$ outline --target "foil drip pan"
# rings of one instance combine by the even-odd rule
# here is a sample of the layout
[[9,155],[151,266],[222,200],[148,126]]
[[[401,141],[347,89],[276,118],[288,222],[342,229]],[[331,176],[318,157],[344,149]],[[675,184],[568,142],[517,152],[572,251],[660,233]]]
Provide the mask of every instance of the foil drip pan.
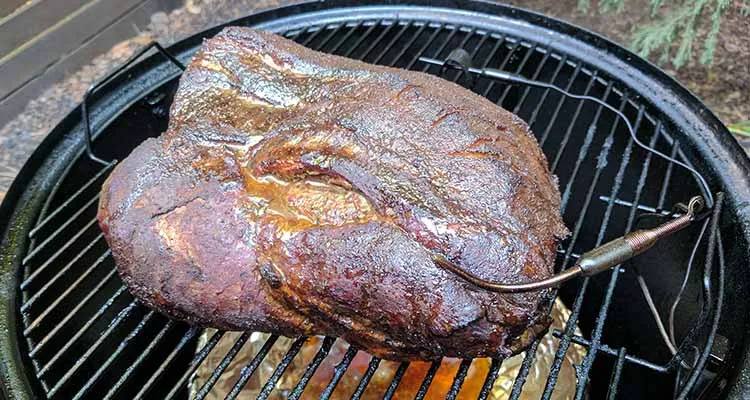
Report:
[[[553,319],[550,329],[541,341],[520,398],[529,400],[541,398],[560,340],[551,334],[555,329],[562,330],[571,312],[558,298],[554,304],[551,315]],[[263,333],[253,333],[204,399],[211,400],[222,400],[229,394],[240,375],[241,369],[253,359],[270,335]],[[286,400],[322,344],[322,337],[312,337],[306,341],[302,348],[279,380],[268,398],[274,400]],[[237,397],[255,399],[295,340],[281,336]],[[194,398],[242,333],[238,332],[226,332],[194,374],[190,384],[190,398]],[[344,356],[349,344],[339,339],[334,344],[328,356],[320,365],[308,384],[301,398],[308,399],[318,398],[334,375],[334,369]],[[585,354],[584,348],[572,343],[565,356],[552,398],[556,400],[574,399],[576,388],[575,365],[580,364]],[[350,398],[368,367],[371,356],[361,350],[351,362],[345,374],[330,398],[336,400]],[[488,398],[494,400],[508,399],[525,354],[521,353],[504,361]],[[424,398],[445,398],[461,363],[460,359],[444,358]],[[487,357],[473,360],[457,399],[476,399],[487,375],[491,362]],[[423,379],[430,367],[431,362],[411,362],[392,399],[412,399],[419,389]],[[366,400],[382,398],[399,366],[399,362],[383,360],[380,364],[361,398]],[[207,328],[201,335],[197,348],[201,349],[217,330]],[[576,328],[576,334],[581,335],[580,329]]]

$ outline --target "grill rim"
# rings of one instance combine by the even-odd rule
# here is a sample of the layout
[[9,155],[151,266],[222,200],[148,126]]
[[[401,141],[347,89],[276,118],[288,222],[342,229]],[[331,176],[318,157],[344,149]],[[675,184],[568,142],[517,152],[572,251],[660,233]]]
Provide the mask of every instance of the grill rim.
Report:
[[[450,12],[465,19],[468,24],[477,25],[479,20],[513,24],[526,23],[521,28],[525,37],[531,28],[543,33],[569,36],[564,43],[546,43],[551,47],[611,74],[621,72],[626,85],[656,106],[677,129],[688,132],[681,144],[692,152],[690,159],[700,170],[708,170],[717,178],[709,181],[715,189],[721,181],[732,187],[727,204],[733,215],[732,228],[740,231],[744,241],[739,252],[747,259],[750,254],[750,209],[744,199],[750,198],[750,162],[739,145],[716,116],[689,91],[654,65],[605,38],[577,26],[530,11],[480,0],[401,1],[373,0],[358,2],[347,0],[335,0],[324,2],[312,1],[268,10],[200,32],[169,47],[169,51],[182,60],[189,59],[204,37],[213,35],[225,26],[235,24],[273,29],[293,21],[302,25],[307,20],[323,25],[326,16],[345,15],[352,19],[361,19],[364,11],[369,19],[375,10],[404,18],[404,10],[417,13],[425,20],[432,14]],[[0,231],[4,233],[0,249],[0,327],[5,327],[9,335],[0,335],[0,369],[3,393],[8,398],[28,398],[41,389],[28,368],[30,360],[22,353],[18,301],[22,259],[28,247],[28,235],[58,179],[66,174],[68,165],[84,152],[84,138],[79,106],[60,122],[37,148],[16,177],[0,207]],[[144,93],[168,81],[176,75],[158,53],[131,67],[95,96],[98,101],[91,106],[92,121],[100,130],[126,107],[143,97]],[[730,384],[731,397],[750,392],[750,384],[737,379]],[[750,373],[750,359],[744,342],[738,370],[745,374]],[[487,25],[488,29],[497,30],[497,26]]]

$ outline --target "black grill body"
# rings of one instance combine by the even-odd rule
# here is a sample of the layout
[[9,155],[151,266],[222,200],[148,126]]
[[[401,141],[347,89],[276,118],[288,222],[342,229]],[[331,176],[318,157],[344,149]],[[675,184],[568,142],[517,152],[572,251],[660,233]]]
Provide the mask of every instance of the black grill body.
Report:
[[[497,68],[603,99],[628,115],[642,141],[695,167],[706,177],[712,192],[726,192],[721,213],[714,218],[699,249],[675,321],[677,341],[687,338],[679,353],[691,364],[703,358],[702,369],[681,368],[664,346],[633,273],[637,266],[651,290],[656,307],[664,318],[682,279],[699,226],[693,227],[622,268],[564,286],[558,293],[573,312],[566,330],[558,333],[564,348],[572,342],[587,346],[588,355],[580,369],[579,395],[594,398],[666,398],[683,394],[689,397],[750,394],[745,346],[750,288],[747,266],[750,238],[750,162],[722,124],[697,99],[655,67],[605,39],[562,22],[518,9],[480,1],[428,1],[312,2],[265,12],[231,23],[263,28],[285,35],[312,48],[382,64],[437,73],[438,69],[418,61],[420,55],[441,59],[457,46],[468,50],[476,65]],[[204,349],[196,348],[200,329],[171,321],[137,303],[123,287],[94,218],[98,192],[110,169],[86,157],[84,128],[78,109],[56,127],[21,171],[0,208],[0,224],[3,234],[0,256],[2,294],[0,348],[3,390],[8,398],[185,398],[190,373],[196,368]],[[564,220],[574,234],[561,245],[558,267],[569,267],[578,254],[649,221],[637,217],[643,213],[663,211],[702,192],[693,175],[636,147],[616,117],[593,104],[570,99],[548,90],[506,85],[479,77],[473,89],[518,115],[529,123],[561,184]],[[122,159],[145,138],[157,136],[167,128],[167,115],[180,70],[158,54],[144,59],[93,94],[89,107],[96,155],[105,160]],[[185,63],[216,27],[172,46],[170,52]],[[470,361],[464,362],[455,377],[453,395],[458,394]],[[241,376],[248,378],[263,358],[262,350]],[[466,78],[450,71],[445,77],[464,84]],[[526,378],[522,371],[514,386],[520,391]],[[397,390],[400,377],[397,372],[391,388]],[[534,357],[527,357],[523,366],[531,367]],[[555,385],[555,368],[547,387]],[[573,334],[576,323],[585,335]],[[346,373],[346,355],[339,370]]]

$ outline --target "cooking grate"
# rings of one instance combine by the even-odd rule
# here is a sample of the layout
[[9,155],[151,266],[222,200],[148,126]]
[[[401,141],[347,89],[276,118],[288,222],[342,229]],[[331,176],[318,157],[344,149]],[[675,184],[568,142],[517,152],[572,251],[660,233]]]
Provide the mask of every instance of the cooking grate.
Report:
[[[159,135],[167,126],[167,110],[176,84],[173,73],[169,80],[151,84],[143,97],[116,116],[92,110],[91,118],[96,139],[88,159],[82,151],[51,189],[29,235],[29,246],[21,264],[20,301],[23,359],[30,364],[31,383],[39,395],[51,398],[185,398],[190,378],[225,333],[215,333],[201,348],[195,349],[200,330],[169,319],[142,306],[130,296],[115,273],[113,258],[95,222],[99,188],[115,162],[100,161],[124,157],[147,136]],[[528,121],[561,184],[563,217],[573,234],[559,248],[557,268],[568,268],[582,252],[633,229],[642,213],[669,214],[668,207],[702,191],[694,178],[681,169],[638,148],[617,118],[601,106],[571,99],[549,90],[508,85],[478,76],[472,89]],[[660,341],[654,322],[630,272],[617,268],[596,278],[585,278],[560,290],[573,312],[562,330],[554,333],[561,340],[543,394],[550,399],[566,352],[573,342],[588,349],[578,372],[576,398],[601,397],[660,395],[696,395],[703,365],[709,360],[723,298],[724,253],[718,242],[718,213],[712,219],[709,237],[700,248],[696,270],[687,282],[692,304],[680,307],[676,323],[679,337],[685,339],[676,356],[672,356]],[[497,68],[556,85],[568,91],[598,97],[627,115],[642,141],[686,163],[691,163],[678,139],[685,134],[676,130],[663,110],[646,101],[619,78],[577,57],[574,51],[564,52],[523,32],[487,28],[478,17],[451,20],[451,11],[438,16],[415,12],[385,13],[378,7],[371,13],[334,14],[308,20],[300,16],[297,26],[278,28],[272,21],[264,25],[311,48],[375,63],[438,74],[439,68],[420,62],[421,56],[443,59],[455,48],[467,49],[478,66]],[[674,271],[642,271],[657,299],[666,304],[680,280],[686,251],[677,244],[665,251]],[[236,398],[279,339],[273,334],[240,372],[228,398]],[[317,369],[332,349],[335,339],[326,337],[289,398],[300,398]],[[252,335],[241,334],[196,397],[204,399]],[[259,394],[266,399],[308,338],[295,340]],[[511,399],[519,397],[534,362],[537,340],[527,353],[512,389]],[[321,398],[332,396],[358,350],[349,347]],[[473,360],[463,360],[455,375],[448,398],[457,398]],[[352,398],[361,398],[381,362],[373,357]],[[486,399],[498,374],[502,360],[493,360],[479,396]],[[383,398],[395,397],[409,363],[400,364]],[[424,397],[441,363],[435,362],[429,370],[415,398]],[[460,71],[448,71],[445,78],[461,83],[468,82]],[[692,228],[683,237],[687,243],[698,235]],[[578,324],[589,334],[585,337],[574,333]],[[704,277],[711,285],[704,293],[701,285]],[[682,368],[685,362],[698,368]]]

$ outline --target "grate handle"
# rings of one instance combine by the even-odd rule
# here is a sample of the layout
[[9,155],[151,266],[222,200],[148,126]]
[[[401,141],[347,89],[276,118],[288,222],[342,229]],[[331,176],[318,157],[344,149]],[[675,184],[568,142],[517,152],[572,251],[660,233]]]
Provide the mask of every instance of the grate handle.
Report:
[[150,50],[154,48],[168,60],[182,71],[187,67],[166,50],[162,45],[155,41],[153,41],[133,55],[124,63],[101,80],[91,85],[86,91],[83,98],[81,106],[82,119],[84,124],[85,142],[85,148],[87,156],[93,161],[108,167],[110,162],[104,160],[95,155],[92,144],[93,137],[88,104],[93,93],[110,82],[121,73],[128,68],[143,55]]

